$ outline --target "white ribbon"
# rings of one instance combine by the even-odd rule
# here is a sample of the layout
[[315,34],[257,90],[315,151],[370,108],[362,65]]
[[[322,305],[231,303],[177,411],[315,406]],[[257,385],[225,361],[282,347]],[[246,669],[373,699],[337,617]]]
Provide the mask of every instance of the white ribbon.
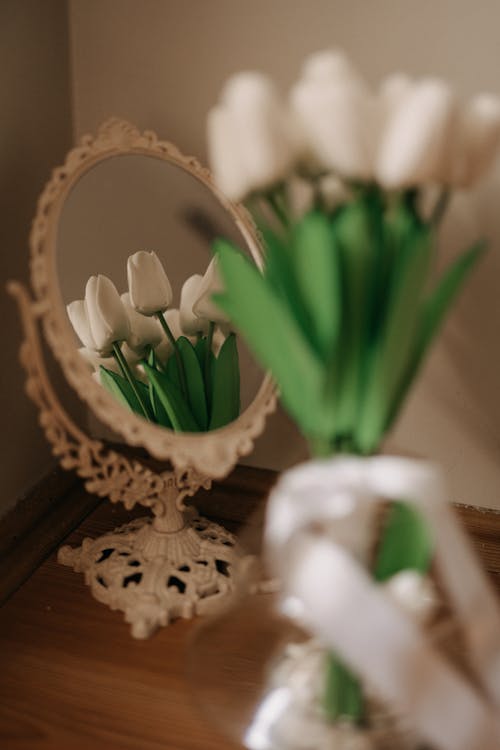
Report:
[[[500,746],[500,609],[495,593],[478,564],[471,544],[448,504],[441,475],[431,464],[402,458],[378,457],[374,458],[344,458],[310,462],[285,473],[269,497],[266,527],[266,542],[272,564],[282,580],[285,603],[293,602],[310,630],[335,651],[391,705],[408,717],[422,738],[442,750],[498,750]],[[421,628],[391,600],[365,569],[374,515],[380,498],[413,503],[427,520],[434,536],[436,569],[453,612],[464,634],[477,685],[473,685],[444,657]]]

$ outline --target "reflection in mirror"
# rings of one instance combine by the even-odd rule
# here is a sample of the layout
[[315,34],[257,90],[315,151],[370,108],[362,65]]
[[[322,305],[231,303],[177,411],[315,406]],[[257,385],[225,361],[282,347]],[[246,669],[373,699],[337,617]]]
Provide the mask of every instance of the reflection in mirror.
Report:
[[[128,409],[153,422],[175,431],[196,432],[216,429],[234,420],[252,401],[262,381],[263,374],[209,299],[219,284],[217,270],[210,258],[215,239],[227,237],[245,251],[246,243],[234,221],[209,188],[184,169],[154,156],[127,154],[108,158],[87,171],[70,192],[61,214],[57,238],[57,266],[63,298],[92,375]],[[240,371],[243,375],[240,395]]]

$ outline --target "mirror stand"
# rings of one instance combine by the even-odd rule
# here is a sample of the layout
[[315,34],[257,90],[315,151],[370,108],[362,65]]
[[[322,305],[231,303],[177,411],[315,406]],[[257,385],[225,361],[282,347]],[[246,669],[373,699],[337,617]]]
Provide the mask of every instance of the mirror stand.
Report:
[[250,562],[250,558],[242,557],[234,536],[218,525],[198,516],[195,510],[184,505],[184,499],[202,487],[209,489],[212,480],[193,469],[184,470],[174,469],[157,472],[137,460],[115,451],[103,442],[91,438],[77,426],[65,411],[51,385],[44,362],[39,331],[39,321],[46,312],[44,302],[33,301],[27,287],[17,282],[9,282],[7,289],[18,303],[24,335],[20,350],[20,360],[27,373],[26,392],[40,410],[39,419],[53,452],[65,469],[75,470],[89,492],[123,504],[129,510],[137,503],[151,509],[152,516],[137,519],[96,539],[85,539],[79,548],[61,547],[58,561],[83,573],[94,597],[111,608],[123,611],[134,638],[147,638],[159,627],[178,617],[188,618],[206,612],[233,588],[235,575],[239,566]]

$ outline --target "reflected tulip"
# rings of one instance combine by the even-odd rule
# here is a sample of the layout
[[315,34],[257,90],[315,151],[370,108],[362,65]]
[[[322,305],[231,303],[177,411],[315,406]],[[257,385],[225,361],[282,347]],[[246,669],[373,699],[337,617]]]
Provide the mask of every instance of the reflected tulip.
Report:
[[212,300],[212,294],[223,292],[224,288],[222,280],[218,271],[218,260],[216,255],[210,263],[199,286],[197,297],[192,308],[195,315],[201,318],[221,325],[228,324],[229,320],[225,314],[217,306]]
[[76,300],[67,305],[67,313],[71,323],[76,333],[84,347],[88,350],[96,351],[96,344],[91,332],[86,305],[84,300]]
[[172,290],[169,280],[161,263],[155,252],[139,251],[128,258],[127,267],[128,284],[131,304],[135,310],[143,315],[151,316],[164,311],[170,306],[172,299]]
[[199,333],[206,334],[208,330],[209,322],[208,320],[198,316],[193,311],[193,306],[199,297],[200,286],[203,281],[203,276],[199,274],[194,274],[185,281],[181,290],[180,307],[180,325],[184,334],[189,336],[198,334]]
[[113,350],[113,344],[126,340],[130,332],[129,321],[124,307],[116,288],[110,279],[102,275],[90,277],[86,286],[85,301],[91,333],[95,343],[95,349],[103,355],[108,354]]
[[128,317],[130,326],[130,333],[127,342],[131,350],[141,356],[150,347],[155,347],[163,340],[163,334],[160,326],[157,320],[146,316],[140,313],[132,306],[129,293],[125,293],[120,296]]

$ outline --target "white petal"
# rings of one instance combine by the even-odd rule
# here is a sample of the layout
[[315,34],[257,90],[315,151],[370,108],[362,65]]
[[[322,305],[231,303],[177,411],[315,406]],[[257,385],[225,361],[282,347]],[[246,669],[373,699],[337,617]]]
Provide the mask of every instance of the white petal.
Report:
[[377,102],[366,93],[355,86],[344,83],[332,85],[328,82],[303,80],[291,90],[291,105],[302,125],[304,136],[312,152],[320,164],[327,169],[336,171],[346,178],[367,180],[371,178],[373,173],[373,163],[378,127]]
[[113,343],[125,340],[129,334],[129,322],[122,302],[112,281],[103,275],[89,277],[86,287],[85,301],[91,333],[96,345],[96,349],[104,354],[111,351]]
[[469,187],[480,179],[492,165],[497,154],[500,138],[500,100],[497,96],[486,94],[481,94],[472,99],[463,109],[460,125],[460,130],[455,149],[455,156],[450,176],[451,184],[463,187]]
[[216,255],[209,264],[199,288],[197,298],[193,305],[193,312],[200,317],[216,323],[223,324],[228,322],[227,316],[216,305],[211,298],[214,293],[218,293],[224,291],[224,287],[218,271],[218,260]]
[[127,273],[131,305],[141,314],[150,316],[167,309],[172,302],[172,288],[163,266],[155,252],[139,251],[128,258],[127,267]]
[[284,179],[288,173],[295,157],[296,142],[292,125],[283,105],[270,80],[259,73],[244,72],[230,78],[223,91],[221,105],[210,112],[208,120],[208,134],[210,161],[217,184],[232,200],[239,200],[253,191],[263,190]]
[[121,299],[128,317],[130,325],[130,332],[127,341],[131,349],[139,354],[144,352],[145,349],[150,346],[155,347],[161,342],[163,335],[159,322],[155,319],[138,313],[131,303],[129,293],[125,293],[121,295]]
[[235,202],[241,201],[253,188],[245,173],[240,154],[237,132],[230,113],[221,107],[216,107],[209,112],[207,123],[208,155],[215,183],[226,196]]
[[420,185],[438,178],[442,172],[444,164],[449,157],[450,140],[456,114],[454,97],[449,87],[439,80],[425,80],[416,84],[405,94],[390,116],[381,140],[376,166],[376,176],[381,185],[390,189]]
[[67,312],[71,323],[76,333],[84,347],[90,350],[96,350],[96,344],[91,332],[86,305],[84,300],[76,300],[67,305]]
[[195,335],[198,333],[207,333],[209,321],[198,316],[193,311],[193,306],[199,295],[200,286],[203,281],[203,276],[199,274],[194,274],[185,281],[182,288],[181,293],[179,313],[180,313],[180,323],[183,333],[187,335]]

